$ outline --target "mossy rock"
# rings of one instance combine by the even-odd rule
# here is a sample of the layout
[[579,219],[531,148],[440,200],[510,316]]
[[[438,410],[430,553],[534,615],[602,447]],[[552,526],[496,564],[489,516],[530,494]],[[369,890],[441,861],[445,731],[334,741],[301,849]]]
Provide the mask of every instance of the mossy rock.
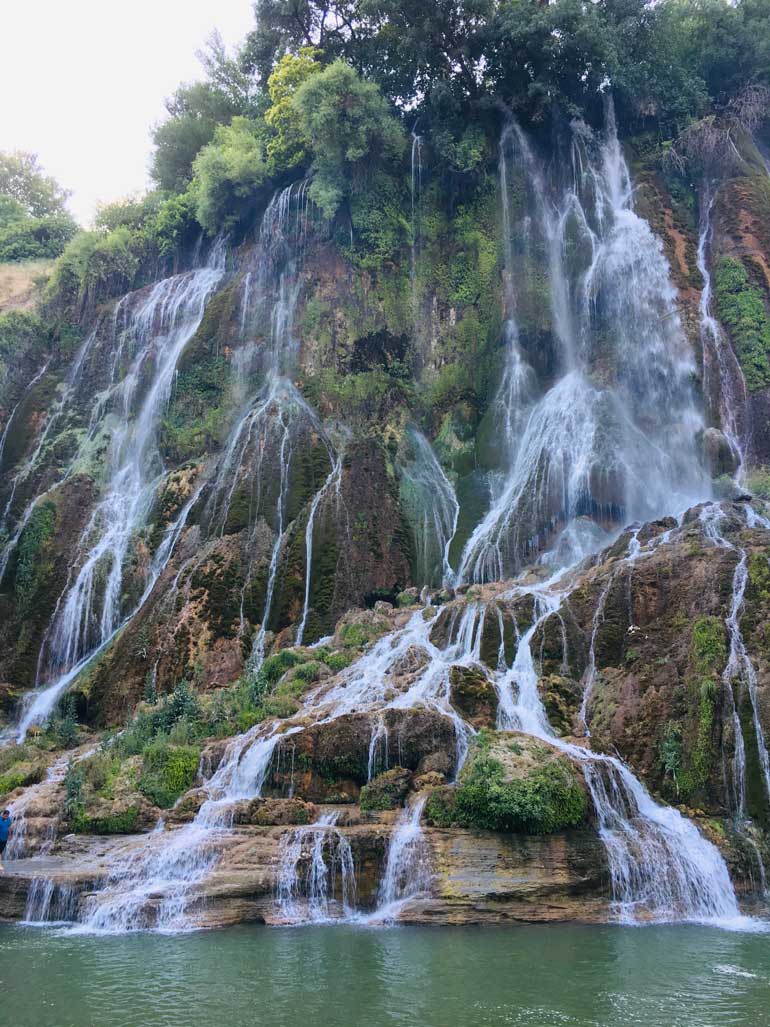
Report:
[[587,793],[576,766],[560,752],[528,736],[510,732],[499,732],[493,735],[483,731],[475,742],[455,787],[436,789],[426,805],[426,817],[437,826],[457,825],[462,827],[528,834],[546,834],[580,826],[587,820],[589,809]]
[[362,811],[371,811],[390,810],[401,806],[410,788],[412,780],[412,772],[401,767],[395,767],[377,776],[360,790],[360,807]]
[[450,702],[463,718],[477,728],[494,728],[497,719],[498,701],[497,691],[480,668],[455,665],[450,668]]
[[547,714],[549,722],[560,735],[568,735],[572,733],[575,717],[580,708],[582,697],[581,688],[573,679],[557,674],[552,674],[539,679],[538,686],[541,698]]

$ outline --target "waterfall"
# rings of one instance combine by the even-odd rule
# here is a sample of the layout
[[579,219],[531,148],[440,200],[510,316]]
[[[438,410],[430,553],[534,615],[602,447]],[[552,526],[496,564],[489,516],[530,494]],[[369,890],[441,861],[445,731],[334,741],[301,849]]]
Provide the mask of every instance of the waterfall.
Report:
[[[706,535],[719,547],[733,552],[737,558],[733,577],[729,612],[724,621],[729,641],[728,659],[722,674],[722,684],[734,733],[734,753],[732,763],[732,788],[734,812],[738,821],[746,821],[746,746],[738,710],[739,698],[736,694],[736,681],[744,685],[749,699],[760,767],[766,795],[770,803],[770,763],[764,731],[760,720],[756,671],[747,650],[740,626],[740,620],[748,577],[748,554],[743,547],[730,541],[720,530],[724,515],[719,507],[710,505],[703,508],[700,517]],[[757,517],[752,510],[747,516],[747,527],[755,526]]]
[[311,504],[305,532],[305,551],[306,563],[304,596],[302,616],[296,635],[296,645],[302,645],[310,606],[310,596],[315,520],[318,508],[329,493],[334,492],[336,500],[340,500],[342,461],[341,455],[334,453],[332,467],[324,483],[315,495]]
[[50,877],[35,877],[31,882],[28,893],[23,923],[30,926],[44,925],[48,926],[70,924],[76,920],[79,892],[75,887],[54,882]]
[[[53,485],[30,500],[19,516],[14,517],[14,506],[18,488],[31,478],[38,465],[53,428],[57,425],[77,395],[83,369],[95,346],[98,333],[96,329],[89,333],[79,348],[55,402],[46,419],[35,441],[34,448],[29,456],[25,458],[11,480],[11,486],[0,519],[0,537],[7,536],[7,540],[0,551],[0,582],[4,576],[10,559],[35,508],[52,491]],[[72,471],[75,461],[67,469],[61,479],[66,480]]]
[[[341,904],[343,916],[347,918],[353,915],[356,891],[354,864],[350,845],[342,832],[335,827],[339,814],[337,810],[322,815],[316,823],[305,827],[297,828],[285,835],[281,844],[281,863],[276,890],[276,900],[283,916],[291,922],[325,922],[333,919],[336,876],[340,874]],[[302,870],[303,860],[307,865],[303,875]]]
[[413,130],[412,135],[410,188],[411,204],[410,262],[410,284],[414,337],[417,341],[420,336],[420,303],[417,274],[421,248],[422,162],[422,137]]
[[709,251],[713,232],[711,216],[716,195],[706,188],[702,197],[700,227],[697,254],[697,266],[704,281],[699,303],[700,325],[700,336],[703,349],[703,390],[705,398],[717,409],[721,428],[736,459],[739,475],[745,470],[750,444],[750,431],[747,387],[740,364],[721,326],[712,313],[712,287],[709,263]]
[[378,906],[373,919],[394,919],[409,901],[429,895],[432,877],[430,848],[421,828],[421,817],[428,796],[421,796],[416,799],[411,807],[404,807],[392,835],[388,849],[386,863],[378,894]]
[[[598,146],[586,128],[573,127],[573,178],[564,188],[549,181],[520,129],[513,122],[503,129],[499,166],[505,265],[506,364],[495,406],[503,473],[491,477],[492,504],[465,544],[457,578],[485,582],[504,578],[584,514],[606,526],[673,513],[708,495],[708,480],[698,464],[695,437],[702,423],[693,401],[689,380],[693,369],[661,243],[633,209],[633,192],[610,109],[603,141]],[[539,395],[531,360],[525,324],[529,277],[538,270],[548,278],[552,331],[557,350],[552,383]],[[515,223],[510,196],[513,176],[518,176],[531,199],[521,223]]]
[[410,428],[406,434],[414,456],[401,467],[401,495],[406,514],[413,526],[416,546],[416,580],[429,586],[451,584],[454,576],[449,557],[450,548],[457,529],[459,506],[454,489],[440,465],[427,439],[416,428]]
[[25,387],[19,399],[10,412],[0,438],[0,471],[2,468],[3,456],[8,434],[12,423],[19,407],[45,373],[48,368],[50,361],[46,361],[30,380]]
[[[158,422],[170,394],[178,360],[200,325],[207,301],[224,274],[224,248],[216,244],[206,267],[158,282],[153,288],[120,301],[128,322],[116,352],[131,351],[131,361],[124,378],[110,389],[114,416],[107,484],[80,537],[78,559],[58,600],[39,652],[36,689],[25,696],[19,719],[18,737],[21,742],[32,724],[45,722],[64,690],[140,608],[163,570],[194,502],[187,502],[147,568],[140,602],[126,615],[124,604],[124,573],[136,532],[145,524],[164,471],[158,448]],[[77,375],[85,357],[85,346],[76,360],[67,397],[77,385]],[[112,378],[117,372],[118,356],[113,356]]]
[[730,921],[741,916],[727,869],[718,849],[701,835],[695,826],[676,810],[657,804],[627,766],[618,758],[602,755],[557,737],[550,728],[538,689],[538,678],[529,643],[536,630],[552,615],[567,593],[552,590],[558,579],[530,591],[536,601],[534,624],[518,644],[512,672],[505,676],[502,687],[516,688],[516,696],[508,700],[508,725],[550,743],[581,765],[599,823],[599,834],[605,846],[611,874],[613,898],[621,920],[628,922],[648,919],[662,921],[681,919]]
[[[369,782],[377,775],[389,769],[389,737],[387,727],[382,716],[380,716],[375,727],[372,732],[370,741],[367,765],[367,781]],[[379,754],[382,749],[382,755]]]
[[[267,585],[258,628],[253,637],[249,666],[255,673],[263,661],[288,521],[288,502],[296,453],[314,437],[325,448],[330,470],[311,500],[305,537],[306,551],[305,592],[298,641],[303,641],[309,615],[313,540],[317,514],[329,496],[339,501],[343,455],[334,446],[319,418],[290,380],[299,346],[294,334],[294,317],[301,289],[301,268],[308,237],[311,211],[306,180],[277,192],[263,215],[253,268],[244,275],[240,315],[242,335],[249,330],[264,335],[264,345],[247,347],[236,366],[240,376],[247,377],[255,363],[262,380],[255,390],[245,392],[241,412],[229,435],[208,502],[206,516],[213,531],[224,534],[234,498],[239,488],[248,492],[249,523],[246,546],[247,564],[241,595],[241,629],[246,630],[245,598],[259,553],[258,536],[259,518],[266,518],[274,535],[267,567]],[[243,391],[243,381],[235,381],[237,391]]]

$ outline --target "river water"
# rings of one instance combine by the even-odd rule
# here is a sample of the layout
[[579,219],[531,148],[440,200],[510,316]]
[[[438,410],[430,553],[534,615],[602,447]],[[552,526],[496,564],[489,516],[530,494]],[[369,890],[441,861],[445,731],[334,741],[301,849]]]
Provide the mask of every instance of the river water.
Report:
[[634,928],[557,925],[498,928],[370,928],[349,926],[270,929],[254,927],[180,935],[79,936],[7,926],[0,927],[0,1022],[17,1027],[251,1027],[255,1025],[275,1027],[485,1027],[491,1025],[598,1027],[759,1027],[770,1024],[770,936],[733,933],[695,926]]

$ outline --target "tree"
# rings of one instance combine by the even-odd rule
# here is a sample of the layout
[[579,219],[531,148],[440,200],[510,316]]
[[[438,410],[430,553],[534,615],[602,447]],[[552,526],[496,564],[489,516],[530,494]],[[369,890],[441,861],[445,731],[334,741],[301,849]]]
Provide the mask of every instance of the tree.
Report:
[[200,82],[189,85],[182,85],[166,103],[169,118],[154,129],[153,136],[155,147],[150,174],[162,189],[173,192],[183,190],[191,180],[193,161],[202,148],[212,140],[217,126],[230,121],[232,117],[239,113],[237,104],[226,93],[209,83]]
[[309,194],[328,218],[333,216],[345,196],[360,185],[360,180],[368,165],[381,159],[394,161],[402,155],[405,143],[403,131],[397,119],[390,114],[387,102],[375,84],[365,81],[344,61],[340,60],[333,63],[322,72],[311,76],[298,89],[292,102],[298,115],[307,146],[312,149],[314,177]]
[[317,58],[322,52],[312,47],[302,47],[297,55],[287,54],[279,60],[268,80],[268,90],[272,105],[265,111],[264,120],[271,133],[266,145],[266,155],[272,171],[290,170],[309,161],[309,153],[303,132],[300,113],[292,102],[299,87],[312,75],[321,71],[322,67]]
[[259,191],[269,178],[265,159],[263,142],[259,137],[254,123],[243,117],[235,117],[230,124],[216,128],[213,141],[203,148],[194,161],[193,192],[196,204],[196,215],[200,224],[211,234],[231,225],[253,211],[259,196]]
[[54,178],[44,174],[36,155],[28,152],[20,151],[0,152],[0,195],[11,197],[21,206],[25,214],[37,218],[53,215],[66,214],[65,204],[70,193],[62,188]]

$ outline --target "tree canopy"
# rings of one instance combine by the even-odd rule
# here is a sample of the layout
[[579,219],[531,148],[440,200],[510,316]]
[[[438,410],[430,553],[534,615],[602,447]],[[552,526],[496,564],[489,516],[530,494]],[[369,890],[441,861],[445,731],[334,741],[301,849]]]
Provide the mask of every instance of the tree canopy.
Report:
[[58,257],[78,228],[64,206],[69,195],[53,177],[45,175],[35,154],[21,151],[0,152],[0,263]]

